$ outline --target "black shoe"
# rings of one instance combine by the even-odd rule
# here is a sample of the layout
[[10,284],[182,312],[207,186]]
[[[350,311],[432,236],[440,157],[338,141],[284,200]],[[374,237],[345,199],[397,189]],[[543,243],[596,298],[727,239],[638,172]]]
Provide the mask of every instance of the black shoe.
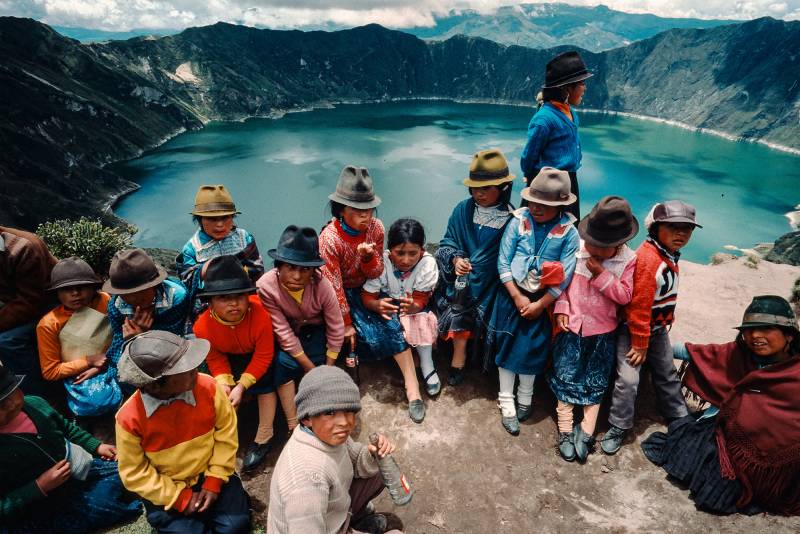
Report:
[[604,453],[610,455],[616,454],[620,449],[628,431],[612,425],[601,440],[601,448]]
[[425,405],[421,399],[409,401],[409,415],[412,421],[418,424],[423,422],[425,415]]
[[505,430],[511,435],[516,436],[520,433],[519,423],[515,415],[510,417],[502,416],[501,418],[501,422]]
[[532,403],[528,405],[518,404],[516,414],[519,422],[523,422],[527,420],[532,413],[533,404]]
[[576,457],[575,447],[573,441],[573,436],[571,432],[559,432],[559,441],[558,446],[560,455],[565,461],[570,462],[574,461]]
[[384,534],[388,527],[388,520],[385,515],[378,513],[371,513],[358,520],[352,527],[354,529],[360,532],[363,532],[371,534]]
[[254,469],[261,463],[272,448],[271,440],[263,444],[259,444],[254,442],[249,445],[243,462],[242,471],[249,471]]
[[580,424],[576,424],[573,430],[573,442],[575,451],[578,461],[585,462],[590,452],[594,449],[595,443],[595,438],[591,435],[584,432]]
[[464,368],[451,367],[449,373],[447,381],[450,386],[457,386],[461,384],[464,380]]

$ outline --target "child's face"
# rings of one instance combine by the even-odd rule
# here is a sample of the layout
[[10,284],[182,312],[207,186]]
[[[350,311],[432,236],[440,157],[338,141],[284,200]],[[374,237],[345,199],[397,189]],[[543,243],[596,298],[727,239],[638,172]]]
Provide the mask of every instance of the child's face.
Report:
[[373,217],[374,208],[364,209],[354,208],[349,206],[345,206],[342,215],[345,222],[349,227],[361,232],[366,231]]
[[147,309],[153,306],[156,293],[156,287],[149,288],[129,294],[121,295],[120,296],[124,302],[135,308],[137,307]]
[[24,396],[21,390],[18,388],[0,402],[0,426],[4,426],[13,420],[22,410],[24,401]]
[[556,217],[560,213],[559,207],[547,205],[529,201],[528,206],[530,212],[535,222],[540,223],[548,222]]
[[666,222],[664,223],[659,223],[657,234],[659,243],[672,253],[676,252],[686,245],[690,239],[695,226],[689,223],[676,223]]
[[197,380],[198,372],[197,368],[189,371],[165,377],[161,384],[155,383],[142,387],[143,391],[159,399],[168,399],[185,392],[194,389]]
[[216,315],[224,321],[233,322],[238,322],[244,317],[249,307],[249,296],[244,292],[239,294],[235,294],[212,296],[210,304],[212,309]]
[[416,244],[407,242],[395,246],[390,249],[389,254],[390,260],[395,267],[402,272],[406,272],[412,269],[420,260],[424,252],[423,248]]
[[619,246],[609,247],[600,247],[584,243],[585,248],[587,253],[589,253],[593,257],[603,260],[612,258],[616,255],[619,249]]
[[487,186],[483,187],[470,187],[470,192],[474,201],[481,207],[490,207],[498,204],[501,193],[500,187],[495,186]]
[[770,326],[761,326],[763,327],[746,328],[742,330],[742,335],[746,345],[756,356],[763,357],[771,357],[780,353],[786,349],[789,343],[793,340],[793,336],[788,335],[778,327]]
[[232,215],[225,215],[227,216],[209,217],[202,217],[200,218],[203,231],[215,240],[220,240],[229,235],[233,227],[234,220]]
[[586,88],[585,82],[581,81],[570,85],[567,87],[568,97],[568,101],[570,105],[579,105],[585,92]]
[[304,425],[310,428],[319,439],[330,446],[336,446],[344,444],[355,426],[355,413],[350,411],[340,411],[327,412],[303,420]]
[[278,272],[279,282],[291,291],[298,291],[306,287],[310,282],[315,268],[298,266],[285,263],[278,266]]
[[96,293],[95,285],[80,285],[63,288],[57,290],[57,295],[60,302],[65,308],[72,310],[78,310],[90,305]]

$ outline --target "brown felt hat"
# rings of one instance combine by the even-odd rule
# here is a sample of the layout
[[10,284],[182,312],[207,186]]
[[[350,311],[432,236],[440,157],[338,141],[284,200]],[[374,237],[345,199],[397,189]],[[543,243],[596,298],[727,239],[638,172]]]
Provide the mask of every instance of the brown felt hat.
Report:
[[237,210],[231,195],[227,190],[224,185],[201,185],[196,193],[194,208],[191,214],[196,216],[207,217],[215,217],[240,214]]
[[593,210],[578,223],[577,228],[581,238],[590,245],[601,247],[614,247],[630,240],[638,233],[639,227],[638,221],[633,215],[630,205],[624,198],[617,196],[605,196],[591,209]]
[[116,253],[112,260],[109,272],[109,278],[103,285],[102,290],[113,295],[121,295],[133,293],[159,285],[167,276],[166,270],[155,262],[141,248],[123,250]]
[[60,260],[53,268],[51,272],[50,284],[47,290],[52,291],[68,287],[92,285],[93,286],[98,286],[103,283],[96,275],[90,265],[79,257],[73,256],[68,258]]
[[502,152],[498,149],[489,149],[480,151],[474,154],[470,167],[469,173],[469,177],[463,180],[464,185],[471,187],[499,186],[505,183],[511,182],[515,179],[515,175],[509,173],[508,163]]
[[529,185],[520,192],[523,199],[540,204],[555,206],[569,205],[574,203],[577,199],[576,195],[571,192],[570,173],[550,167],[543,167]]

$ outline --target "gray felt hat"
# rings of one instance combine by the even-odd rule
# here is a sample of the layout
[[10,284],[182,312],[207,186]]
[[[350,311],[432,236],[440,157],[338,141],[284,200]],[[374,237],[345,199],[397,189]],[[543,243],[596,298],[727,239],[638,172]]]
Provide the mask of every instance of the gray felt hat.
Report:
[[210,341],[203,339],[196,339],[188,340],[167,331],[151,330],[131,338],[126,344],[118,364],[119,380],[138,388],[154,383],[161,377],[175,375],[195,369],[203,362],[210,349]]
[[102,281],[97,277],[92,268],[87,262],[77,256],[73,256],[68,258],[60,260],[53,268],[51,272],[50,285],[47,289],[51,291],[67,287],[88,285],[97,286],[101,285]]
[[349,165],[342,168],[335,192],[329,195],[329,199],[344,205],[359,209],[364,209],[375,208],[381,203],[381,199],[374,194],[373,181],[366,168]]
[[358,387],[344,370],[333,366],[323,365],[313,369],[302,378],[295,399],[297,410],[297,416],[299,420],[321,414],[330,411],[349,411],[356,412],[361,411],[360,392]]
[[543,167],[530,184],[530,186],[525,188],[520,192],[523,199],[537,203],[552,206],[570,205],[574,203],[577,199],[576,195],[571,192],[571,185],[568,171],[559,170],[551,167]]

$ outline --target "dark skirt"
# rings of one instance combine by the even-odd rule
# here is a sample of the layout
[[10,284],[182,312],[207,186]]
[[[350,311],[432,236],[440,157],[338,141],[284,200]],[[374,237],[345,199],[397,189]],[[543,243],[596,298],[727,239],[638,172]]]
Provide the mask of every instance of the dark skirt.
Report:
[[[246,390],[246,395],[255,395],[271,393],[275,391],[274,370],[276,366],[275,358],[268,369],[262,377],[254,384]],[[229,364],[235,380],[238,380],[241,375],[246,369],[252,358],[252,354],[243,354],[241,355],[229,355]]]
[[[499,367],[518,374],[528,375],[541,373],[545,368],[549,356],[551,333],[551,321],[546,310],[536,319],[531,321],[522,317],[514,304],[507,291],[503,289],[498,291],[494,306],[490,323],[491,348],[495,351],[495,364]],[[532,303],[537,299],[531,298]]]
[[616,359],[616,332],[583,337],[570,332],[565,332],[558,335],[553,345],[553,365],[547,376],[548,382],[556,398],[563,402],[579,405],[592,405],[600,403],[609,385],[611,375]]
[[716,417],[699,419],[702,411],[679,419],[670,424],[667,433],[655,432],[642,442],[642,449],[646,457],[655,464],[663,467],[670,476],[687,486],[698,509],[719,514],[729,514],[739,512],[751,515],[763,512],[760,508],[752,504],[743,510],[737,509],[736,504],[742,493],[742,487],[738,480],[729,480],[722,477],[715,434]]
[[[326,329],[324,324],[321,325],[307,325],[301,328],[297,336],[306,355],[316,367],[326,363],[327,343]],[[304,373],[303,368],[298,364],[296,359],[285,351],[279,349],[276,342],[276,355],[273,365],[275,369],[274,378],[274,388],[293,380],[301,378]]]
[[386,359],[404,351],[409,348],[404,336],[402,327],[396,315],[387,321],[377,314],[367,310],[364,306],[361,297],[361,288],[345,289],[346,298],[350,307],[350,313],[357,335],[356,352],[361,363]]

